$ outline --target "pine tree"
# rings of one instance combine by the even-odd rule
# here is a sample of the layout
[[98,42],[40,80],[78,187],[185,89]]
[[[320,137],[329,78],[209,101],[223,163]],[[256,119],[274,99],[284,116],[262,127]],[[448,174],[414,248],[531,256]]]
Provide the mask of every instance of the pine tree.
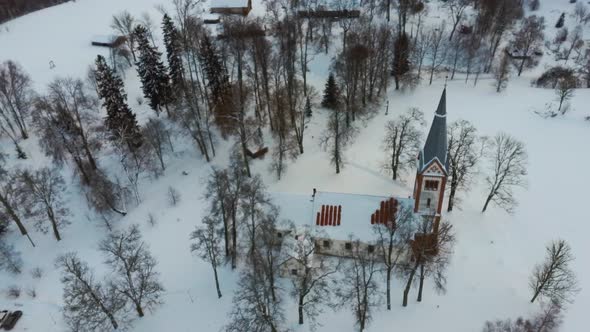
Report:
[[137,48],[140,54],[138,58],[137,69],[142,83],[142,87],[144,95],[149,101],[150,107],[159,115],[162,106],[164,106],[168,113],[168,105],[172,100],[172,90],[170,84],[170,79],[167,73],[166,68],[161,60],[161,54],[156,47],[151,45],[148,36],[147,31],[143,26],[139,25],[133,30],[138,44]]
[[306,97],[305,114],[307,117],[311,117],[313,115],[310,101],[309,96],[307,99]]
[[169,74],[174,90],[179,95],[183,87],[183,76],[184,70],[181,55],[181,48],[179,40],[179,34],[177,29],[171,19],[167,14],[164,14],[163,21],[163,25],[164,43],[166,48],[168,64]]
[[99,98],[103,101],[103,105],[107,111],[107,116],[105,120],[105,124],[112,133],[115,138],[124,140],[132,148],[136,148],[141,145],[142,139],[135,115],[130,109],[126,102],[127,96],[124,90],[123,82],[107,64],[104,56],[98,55],[96,62],[96,79]]
[[410,63],[408,58],[409,54],[409,41],[407,36],[405,33],[401,33],[395,41],[394,50],[394,55],[392,75],[394,76],[396,86],[396,90],[398,90],[400,86],[400,81],[403,75],[409,72],[410,68]]
[[324,90],[324,94],[321,106],[327,108],[335,110],[337,108],[339,95],[339,91],[333,74],[330,74]]
[[204,34],[201,40],[199,51],[199,59],[208,82],[207,85],[211,92],[211,103],[214,105],[219,105],[224,103],[229,93],[230,88],[228,75],[216,50],[208,34]]

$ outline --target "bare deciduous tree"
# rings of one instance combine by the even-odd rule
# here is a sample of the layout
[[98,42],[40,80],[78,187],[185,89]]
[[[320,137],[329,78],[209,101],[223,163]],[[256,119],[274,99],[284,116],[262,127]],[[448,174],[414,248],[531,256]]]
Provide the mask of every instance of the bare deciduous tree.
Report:
[[136,45],[135,35],[133,32],[137,23],[135,19],[127,10],[113,16],[111,28],[126,38],[126,43],[132,55],[134,64],[137,60],[135,50],[136,48],[135,43]]
[[99,244],[99,249],[105,256],[105,263],[112,268],[115,275],[112,284],[116,291],[120,293],[132,303],[139,317],[144,317],[144,309],[152,310],[162,303],[161,296],[164,290],[163,286],[159,280],[159,273],[155,270],[157,263],[156,259],[150,253],[146,243],[142,240],[138,225],[133,225],[123,232],[111,233]]
[[162,173],[166,167],[165,162],[165,155],[169,152],[173,151],[173,147],[172,142],[170,135],[170,131],[166,127],[163,121],[159,119],[150,119],[143,128],[142,136],[143,136],[145,141],[149,146],[157,158],[159,162]]
[[28,233],[27,229],[21,219],[21,210],[23,207],[21,204],[21,198],[22,186],[15,171],[7,171],[5,168],[5,162],[2,154],[0,154],[0,216],[7,220],[12,220],[17,226],[21,234],[22,235],[27,237],[34,248],[35,245]]
[[503,54],[501,59],[494,71],[494,76],[496,80],[495,88],[496,86],[496,92],[500,92],[506,88],[508,83],[510,71],[510,59],[507,54]]
[[538,313],[530,319],[525,319],[520,317],[513,321],[509,319],[505,320],[487,321],[484,326],[482,332],[548,332],[558,332],[563,316],[562,312],[563,308],[557,303],[553,302],[549,302],[548,304],[543,304],[539,313]]
[[401,259],[404,258],[410,244],[411,237],[413,236],[417,229],[418,224],[414,213],[413,208],[402,205],[398,207],[397,212],[392,216],[392,220],[387,220],[386,224],[378,224],[374,226],[373,230],[376,236],[376,245],[377,257],[385,264],[386,282],[386,290],[387,309],[391,311],[391,277]]
[[58,169],[45,167],[33,172],[25,171],[19,174],[23,184],[22,200],[26,207],[26,215],[36,219],[37,228],[44,232],[48,232],[47,220],[50,224],[54,235],[57,241],[61,240],[60,229],[70,223],[68,219],[69,211],[65,205],[62,196],[66,188],[64,180],[60,174]]
[[300,325],[304,324],[304,316],[308,317],[310,327],[314,329],[317,325],[317,316],[322,313],[322,306],[326,304],[330,301],[332,293],[332,284],[336,273],[340,270],[341,262],[339,259],[316,254],[316,247],[314,239],[319,238],[325,238],[325,236],[321,231],[313,230],[307,227],[300,230],[291,225],[290,232],[283,241],[281,251],[283,254],[282,261],[294,264],[298,267],[297,274],[290,276],[293,286],[291,296],[298,302],[298,322]]
[[489,192],[485,201],[482,212],[485,212],[490,202],[493,202],[508,212],[512,212],[517,203],[514,198],[513,187],[522,187],[526,185],[525,177],[527,173],[527,155],[524,144],[506,133],[499,133],[494,138],[489,158],[493,166],[490,174],[486,178]]
[[565,76],[558,79],[555,91],[556,97],[559,104],[558,106],[557,113],[564,115],[569,110],[569,106],[568,101],[574,96],[575,90],[577,86],[577,79],[573,76]]
[[343,155],[345,147],[350,143],[354,136],[356,129],[352,126],[347,126],[345,116],[338,106],[335,110],[331,110],[330,117],[328,121],[328,125],[322,136],[320,143],[325,150],[329,152],[331,164],[335,166],[336,174],[339,174],[344,162],[344,157]]
[[452,211],[456,201],[456,195],[458,190],[466,189],[470,182],[476,166],[481,155],[481,150],[478,150],[478,141],[481,141],[477,136],[477,130],[471,123],[465,120],[460,120],[450,124],[448,132],[448,164],[449,180],[448,191],[449,191],[447,211]]
[[544,262],[535,266],[534,270],[529,282],[529,286],[533,292],[532,303],[540,296],[550,299],[551,301],[561,305],[572,302],[575,295],[579,290],[577,284],[577,279],[574,272],[571,268],[570,265],[574,258],[569,245],[565,240],[556,240],[546,246],[546,256]]
[[216,216],[206,216],[203,220],[204,226],[198,227],[190,234],[190,239],[194,241],[191,245],[191,251],[196,252],[199,257],[210,263],[214,273],[214,277],[218,298],[223,297],[220,288],[217,268],[221,263],[222,247],[220,242],[222,238],[221,233],[222,230],[218,228],[215,218],[219,218]]
[[365,331],[372,317],[373,309],[379,304],[379,291],[377,283],[377,277],[379,270],[379,264],[376,259],[376,253],[368,251],[366,247],[358,240],[353,241],[351,237],[352,252],[352,256],[349,262],[344,266],[343,275],[343,279],[338,283],[340,287],[336,289],[335,294],[339,299],[342,306],[349,306],[354,313],[355,318],[355,322],[361,332]]
[[74,331],[82,331],[94,332],[114,329],[118,329],[122,323],[120,317],[126,305],[125,299],[112,287],[95,280],[94,274],[86,262],[80,260],[76,253],[70,252],[59,257],[56,261],[56,267],[61,269],[62,275],[61,281],[64,287],[63,298],[64,306],[62,310],[67,325]]
[[254,266],[248,266],[241,275],[238,282],[238,288],[234,294],[232,311],[229,316],[229,322],[225,327],[225,331],[232,332],[252,331],[253,332],[263,332],[267,331],[276,332],[280,331],[285,318],[283,308],[280,301],[273,300],[272,295],[272,288],[265,277],[263,272],[254,269]]
[[543,31],[545,27],[544,18],[533,15],[524,19],[521,27],[515,35],[514,45],[523,56],[518,71],[518,76],[520,76],[524,68],[526,62],[529,61],[533,51],[544,41],[544,35]]
[[464,11],[474,0],[448,0],[445,4],[449,12],[449,16],[452,21],[452,28],[449,37],[449,41],[452,40],[457,27],[463,18]]
[[397,180],[400,172],[405,170],[415,162],[415,158],[420,148],[421,132],[420,127],[425,125],[423,114],[418,108],[412,108],[402,114],[395,120],[388,121],[386,125],[386,134],[382,144],[387,155],[387,159],[383,164],[383,168],[391,175],[393,180]]

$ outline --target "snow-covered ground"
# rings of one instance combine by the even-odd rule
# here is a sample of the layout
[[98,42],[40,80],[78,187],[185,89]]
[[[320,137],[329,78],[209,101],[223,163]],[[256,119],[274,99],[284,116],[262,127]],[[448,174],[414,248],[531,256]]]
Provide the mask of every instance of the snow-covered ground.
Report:
[[[556,238],[564,238],[570,243],[577,258],[574,265],[582,290],[566,314],[563,332],[586,331],[586,312],[590,305],[590,245],[586,234],[590,230],[586,209],[590,172],[583,168],[590,163],[590,123],[583,118],[589,114],[590,90],[580,88],[571,102],[573,111],[563,118],[543,119],[533,113],[554,99],[554,91],[530,87],[530,80],[545,67],[544,62],[538,69],[511,79],[507,91],[497,94],[490,78],[482,78],[475,88],[459,77],[448,82],[447,109],[449,120],[465,119],[471,121],[482,134],[491,136],[503,130],[525,142],[529,156],[528,188],[516,191],[520,205],[512,216],[495,207],[483,216],[480,212],[484,200],[483,179],[487,164],[481,164],[481,173],[470,192],[462,194],[461,209],[444,216],[455,226],[458,239],[448,277],[448,293],[439,296],[428,284],[421,304],[410,301],[409,307],[394,306],[392,311],[378,310],[368,331],[479,331],[486,320],[530,315],[538,307],[529,303],[528,277],[535,263],[543,259],[545,243]],[[238,274],[225,268],[220,271],[223,299],[217,300],[210,266],[190,254],[188,235],[204,216],[206,204],[202,201],[204,179],[211,167],[199,157],[190,141],[180,146],[163,177],[153,181],[145,180],[141,187],[143,201],[117,224],[121,227],[137,222],[156,259],[166,291],[163,307],[134,323],[133,331],[217,331],[225,324]],[[168,0],[79,0],[30,14],[0,26],[0,62],[9,59],[18,61],[32,77],[39,92],[56,76],[83,77],[96,55],[105,50],[90,46],[90,36],[109,33],[111,16],[125,9],[138,16],[147,10],[159,27],[160,17],[155,5],[171,6]],[[317,143],[326,118],[321,110],[316,110],[305,141],[306,152],[290,165],[284,178],[278,182],[268,171],[268,161],[254,163],[254,170],[262,175],[271,191],[310,194],[313,187],[323,191],[408,196],[411,192],[412,174],[404,174],[404,182],[393,182],[379,170],[384,123],[411,107],[419,107],[430,121],[438,102],[444,82],[440,78],[429,87],[425,82],[413,91],[389,93],[389,115],[382,111],[363,125],[355,141],[346,152],[346,167],[338,176]],[[60,253],[76,250],[101,276],[105,271],[96,245],[106,232],[100,221],[94,220],[75,186],[71,185],[67,200],[73,212],[72,224],[63,231],[63,241],[57,244],[51,236],[33,232],[38,247],[33,248],[14,231],[8,237],[23,254],[26,272],[16,277],[0,272],[0,292],[13,284],[36,289],[37,295],[34,299],[25,294],[15,301],[0,293],[0,308],[20,309],[25,312],[15,331],[62,331],[66,329],[60,314],[62,287],[53,262]],[[348,310],[327,311],[319,317],[320,331],[353,331],[353,316]],[[547,38],[554,38],[553,25],[562,10],[572,10],[568,0],[542,0],[540,13],[547,18]],[[134,98],[141,94],[135,70],[127,71],[126,83],[130,104],[141,120],[153,114],[146,106],[138,107]],[[319,53],[311,65],[310,82],[320,90],[327,76],[329,57]],[[35,168],[47,162],[33,138],[23,145],[30,157],[24,164]],[[308,326],[297,327],[295,303],[289,298],[286,310],[289,326],[297,331],[308,331]],[[178,206],[170,207],[165,196],[169,185],[179,190],[183,199]],[[228,142],[224,142],[213,165],[226,165]],[[394,303],[401,304],[402,282],[395,279],[393,286]],[[45,272],[41,279],[33,279],[28,271],[39,266]],[[151,212],[157,217],[157,226],[147,225],[147,215]],[[254,14],[263,14],[261,2],[254,1]],[[56,69],[50,69],[49,61],[55,62]],[[6,142],[4,151],[12,151]],[[67,179],[73,179],[66,168]]]

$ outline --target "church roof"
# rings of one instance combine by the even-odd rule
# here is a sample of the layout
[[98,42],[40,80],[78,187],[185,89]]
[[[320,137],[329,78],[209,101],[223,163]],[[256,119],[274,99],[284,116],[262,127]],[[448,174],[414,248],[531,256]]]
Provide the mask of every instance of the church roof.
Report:
[[442,95],[437,109],[424,147],[419,156],[419,172],[423,171],[436,159],[445,169],[445,173],[447,170],[447,147],[448,149],[447,140],[446,107],[446,88],[442,91]]

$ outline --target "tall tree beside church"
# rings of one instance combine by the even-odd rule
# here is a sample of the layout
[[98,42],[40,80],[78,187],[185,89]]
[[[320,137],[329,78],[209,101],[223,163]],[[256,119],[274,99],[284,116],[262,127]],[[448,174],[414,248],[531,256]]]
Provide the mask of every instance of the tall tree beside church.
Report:
[[124,90],[123,82],[120,77],[115,74],[113,70],[109,68],[104,57],[99,54],[96,61],[96,77],[98,94],[107,112],[107,116],[105,120],[105,125],[112,133],[115,138],[124,139],[128,146],[132,148],[140,146],[142,142],[142,139],[136,117],[127,104],[127,96]]
[[334,110],[337,108],[338,104],[339,94],[339,90],[334,77],[333,74],[330,74],[325,86],[323,99],[321,103],[322,107],[328,108]]
[[139,25],[133,30],[137,40],[139,55],[137,63],[137,68],[141,81],[144,95],[149,101],[150,107],[159,115],[162,106],[164,106],[169,115],[168,106],[172,100],[172,91],[170,85],[170,79],[167,73],[166,68],[161,60],[161,53],[150,43],[147,31],[143,26]]
[[179,33],[177,29],[169,16],[166,13],[163,18],[163,26],[164,42],[166,49],[168,64],[168,72],[173,88],[175,94],[179,94],[183,86],[183,79],[184,69],[181,54],[181,46],[179,37]]

